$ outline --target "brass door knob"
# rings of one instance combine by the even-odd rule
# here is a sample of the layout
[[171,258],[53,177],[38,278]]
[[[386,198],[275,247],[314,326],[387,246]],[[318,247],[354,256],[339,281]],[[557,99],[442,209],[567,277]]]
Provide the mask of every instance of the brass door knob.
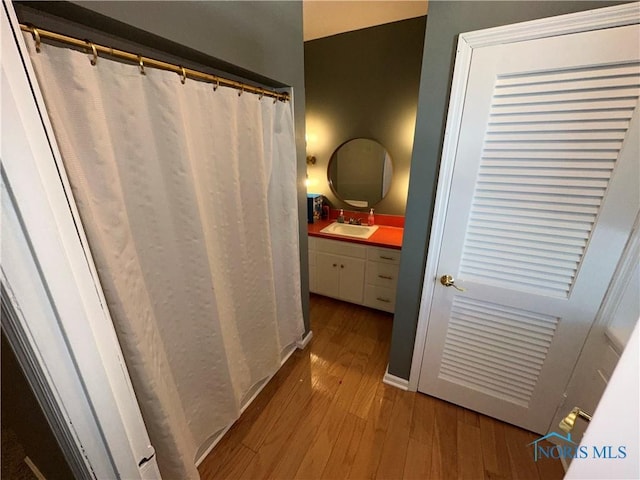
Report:
[[559,424],[559,428],[564,431],[568,433],[573,429],[577,418],[581,418],[588,422],[592,420],[592,415],[585,412],[578,407],[574,407],[570,413],[564,418],[563,418]]
[[455,284],[455,279],[450,275],[443,275],[440,279],[440,283],[445,286],[448,287],[453,287],[457,290],[462,292],[466,290],[465,289],[457,286]]

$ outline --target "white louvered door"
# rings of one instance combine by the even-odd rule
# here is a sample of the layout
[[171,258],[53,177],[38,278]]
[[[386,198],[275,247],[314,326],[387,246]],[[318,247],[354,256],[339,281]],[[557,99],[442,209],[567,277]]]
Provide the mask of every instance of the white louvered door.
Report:
[[[435,281],[418,390],[540,433],[546,433],[588,332],[604,296],[639,208],[638,98],[640,94],[640,29],[634,25],[473,49],[470,66],[441,247],[438,258],[437,277],[424,280]],[[464,292],[439,284],[438,277],[451,274]]]

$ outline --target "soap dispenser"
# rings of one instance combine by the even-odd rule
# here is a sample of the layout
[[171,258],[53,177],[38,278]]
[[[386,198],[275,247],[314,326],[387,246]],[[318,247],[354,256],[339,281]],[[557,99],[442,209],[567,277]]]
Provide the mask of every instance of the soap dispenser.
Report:
[[368,224],[369,226],[373,226],[375,223],[374,213],[374,209],[372,208],[371,207],[368,217]]
[[340,212],[338,217],[337,220],[338,223],[344,223],[344,213],[343,209],[340,209]]

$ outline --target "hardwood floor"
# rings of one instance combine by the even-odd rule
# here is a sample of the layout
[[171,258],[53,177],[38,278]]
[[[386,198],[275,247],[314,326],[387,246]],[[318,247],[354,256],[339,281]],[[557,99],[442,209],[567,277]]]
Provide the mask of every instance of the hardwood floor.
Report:
[[388,357],[392,319],[391,315],[319,296],[311,295],[311,319],[314,338],[305,351],[296,351],[198,468],[202,479],[361,479],[370,478],[393,479],[561,479],[564,473],[559,461],[547,459],[534,462],[531,447],[527,446],[537,435],[426,395],[401,391],[382,383]]

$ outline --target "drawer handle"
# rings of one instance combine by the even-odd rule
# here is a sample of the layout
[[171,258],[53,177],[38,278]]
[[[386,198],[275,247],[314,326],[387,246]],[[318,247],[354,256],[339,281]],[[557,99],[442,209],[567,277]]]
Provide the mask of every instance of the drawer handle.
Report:
[[376,298],[377,300],[383,302],[387,303],[391,303],[391,300],[385,298],[377,297]]
[[379,256],[381,259],[390,260],[395,260],[395,258],[394,257],[390,257],[381,255]]
[[335,263],[334,262],[333,267],[337,267],[337,264]]
[[394,278],[391,276],[383,275],[379,274],[378,277],[384,279],[392,280]]

